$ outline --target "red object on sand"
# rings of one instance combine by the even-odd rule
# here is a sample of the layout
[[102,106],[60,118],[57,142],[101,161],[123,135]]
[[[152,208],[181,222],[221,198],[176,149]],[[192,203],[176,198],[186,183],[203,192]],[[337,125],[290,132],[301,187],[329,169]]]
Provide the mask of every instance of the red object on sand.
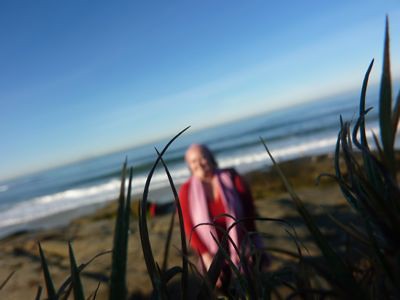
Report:
[[156,210],[157,206],[156,203],[151,203],[149,209],[149,213],[150,217],[155,217],[156,215]]

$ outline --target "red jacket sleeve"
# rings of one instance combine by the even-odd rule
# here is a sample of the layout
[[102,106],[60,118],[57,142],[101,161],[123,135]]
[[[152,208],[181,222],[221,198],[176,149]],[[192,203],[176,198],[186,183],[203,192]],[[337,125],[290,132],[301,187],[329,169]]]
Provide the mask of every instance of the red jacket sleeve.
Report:
[[187,240],[189,240],[191,234],[190,246],[197,252],[201,254],[208,252],[207,248],[201,240],[196,232],[196,230],[192,231],[193,225],[190,215],[188,194],[189,192],[189,182],[185,182],[180,188],[179,193],[179,198],[182,211],[184,227]]

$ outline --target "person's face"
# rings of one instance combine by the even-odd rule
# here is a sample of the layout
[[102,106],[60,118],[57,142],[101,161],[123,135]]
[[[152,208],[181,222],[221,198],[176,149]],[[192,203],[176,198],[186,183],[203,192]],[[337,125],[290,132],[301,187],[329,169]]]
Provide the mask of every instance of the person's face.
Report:
[[186,155],[186,160],[190,170],[191,170],[193,176],[194,176],[202,180],[213,177],[214,168],[213,165],[208,156],[204,153],[200,147],[195,147],[190,149],[189,150]]

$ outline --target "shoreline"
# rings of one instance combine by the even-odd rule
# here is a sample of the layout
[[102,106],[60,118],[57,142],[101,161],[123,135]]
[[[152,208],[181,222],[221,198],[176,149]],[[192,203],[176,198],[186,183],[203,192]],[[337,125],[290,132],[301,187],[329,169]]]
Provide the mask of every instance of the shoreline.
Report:
[[[0,228],[0,240],[21,232],[25,232],[50,229],[54,227],[61,227],[66,226],[75,219],[87,215],[94,213],[96,210],[108,205],[117,199],[118,193],[117,191],[114,198],[103,201],[85,205],[66,210],[25,222]],[[255,198],[268,196],[271,194],[264,187],[260,187],[260,178],[259,174],[265,174],[272,183],[269,188],[272,193],[278,192],[284,192],[285,190],[279,180],[270,175],[272,166],[266,164],[255,168],[245,169],[245,172],[238,171],[248,181]],[[318,154],[300,157],[279,162],[279,164],[284,170],[286,169],[289,178],[294,166],[301,164],[303,168],[307,166],[307,161],[311,163],[326,158],[331,158],[331,154],[322,153]],[[174,202],[174,197],[171,190],[170,185],[153,189],[150,188],[148,198],[150,202],[154,202],[158,204],[164,204]],[[136,202],[141,199],[142,191],[134,194],[133,198]],[[177,191],[181,184],[176,184]],[[289,168],[284,167],[288,164]],[[298,180],[295,181],[299,184]]]
[[61,228],[66,226],[74,220],[94,213],[99,209],[107,205],[114,200],[111,200],[106,202],[86,205],[81,207],[68,210],[60,212],[23,223],[2,228],[0,228],[0,241],[8,237],[15,235],[31,232],[43,231],[44,230]]

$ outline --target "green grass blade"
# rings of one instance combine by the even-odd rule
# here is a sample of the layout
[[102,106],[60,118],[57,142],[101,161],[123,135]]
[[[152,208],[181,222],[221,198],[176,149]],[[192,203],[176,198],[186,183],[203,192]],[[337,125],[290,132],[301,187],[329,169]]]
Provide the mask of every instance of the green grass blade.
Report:
[[397,130],[397,129],[400,117],[400,90],[397,96],[394,108],[393,115],[392,125],[393,129],[393,139],[394,141],[396,136]]
[[366,235],[355,228],[353,226],[344,224],[333,216],[334,215],[328,214],[328,217],[340,228],[348,235],[352,237],[353,239],[357,240],[366,246],[371,246],[371,244],[369,241],[367,236],[364,236]]
[[373,66],[374,60],[372,60],[368,68],[364,78],[361,92],[360,101],[359,116],[363,118],[362,119],[360,123],[360,132],[361,142],[367,149],[368,147],[367,139],[366,137],[365,122],[365,118],[364,118],[366,110],[365,105],[366,99],[366,95],[369,77],[371,71]]
[[53,300],[57,299],[56,292],[52,278],[49,271],[48,264],[45,257],[44,253],[41,246],[40,242],[38,242],[39,251],[41,262],[43,272],[46,286],[48,298],[49,300]]
[[[383,184],[382,179],[380,175],[381,173],[380,169],[379,162],[375,157],[373,153],[369,150],[368,146],[365,146],[363,142],[360,143],[357,138],[358,129],[359,129],[364,118],[363,116],[360,116],[355,125],[353,131],[352,138],[353,142],[360,151],[361,149],[364,164],[363,167],[367,176],[366,180],[371,186],[374,191],[375,192],[381,195],[384,193]],[[358,177],[362,178],[364,177],[361,173]]]
[[[379,189],[380,185],[382,187],[380,179],[377,175],[376,170],[372,161],[371,160],[371,155],[368,144],[366,136],[365,121],[365,116],[368,112],[365,107],[367,89],[369,76],[373,66],[374,60],[372,60],[369,66],[365,75],[362,87],[360,99],[359,118],[357,122],[359,125],[354,127],[353,136],[353,141],[356,146],[361,150],[364,162],[364,166],[368,177],[375,189]],[[358,143],[357,138],[357,133],[359,127],[360,133],[360,137],[361,143]]]
[[[178,195],[171,175],[165,163],[157,149],[156,149],[168,178],[174,197],[178,213],[180,229],[181,237],[182,259],[182,277],[181,281],[182,295],[182,299],[187,299],[188,293],[188,282],[189,278],[188,271],[188,265],[186,257],[188,256],[188,252],[185,233],[183,220],[183,216]],[[172,235],[173,219],[172,218],[170,229]],[[176,215],[174,211],[173,216]]]
[[224,256],[221,249],[219,249],[214,257],[209,269],[207,272],[207,276],[203,277],[203,283],[198,294],[197,299],[208,299],[213,298],[212,291],[215,286],[222,268],[224,260]]
[[[388,232],[387,227],[384,223],[383,219],[379,218],[378,212],[381,210],[376,207],[380,207],[384,208],[385,203],[380,200],[378,193],[374,191],[370,184],[366,179],[358,163],[353,154],[351,147],[349,147],[348,138],[350,134],[348,130],[349,124],[346,123],[344,129],[341,130],[341,144],[343,152],[343,157],[347,166],[348,176],[348,180],[352,186],[344,188],[345,192],[353,194],[357,204],[356,209],[363,217],[372,221],[378,222],[381,229],[384,229],[384,232]],[[371,162],[374,162],[374,157],[371,155]]]
[[80,277],[80,272],[77,266],[71,243],[70,242],[68,243],[69,251],[70,264],[71,272],[72,284],[73,288],[74,298],[76,300],[85,300],[82,283]]
[[170,245],[172,237],[175,220],[176,210],[174,210],[171,215],[171,217],[167,235],[166,241],[164,249],[163,261],[161,270],[164,272],[167,270],[168,265],[168,261]]
[[40,300],[42,291],[42,288],[43,290],[42,286],[38,286],[37,292],[35,298],[35,300]]
[[0,287],[0,289],[1,291],[8,282],[14,274],[16,271],[12,271],[1,284]]
[[[167,282],[173,278],[175,276],[182,273],[182,268],[178,266],[175,266],[171,268],[162,272],[163,276],[163,280],[166,282]],[[183,298],[186,299],[188,298]]]
[[[225,260],[228,264],[231,270],[235,277],[238,281],[240,287],[240,291],[243,296],[247,294],[251,294],[250,292],[248,278],[242,274],[237,266],[233,262],[227,250],[226,251],[229,237],[228,232],[225,232],[224,236],[220,243],[218,240],[211,232],[211,235],[214,241],[218,246],[217,254],[214,258],[212,262],[209,270],[207,274],[209,278],[213,278],[210,280],[212,285],[214,287],[220,273],[221,268],[219,265],[221,263],[217,257],[218,254],[221,253],[223,258],[221,261]],[[213,264],[218,265],[214,271]],[[213,277],[216,275],[215,280]],[[241,299],[240,295],[237,296]],[[232,239],[230,242],[233,243]],[[252,298],[256,299],[253,296]]]
[[[162,267],[161,269],[163,273],[167,271],[168,263],[168,258],[169,254],[170,244],[172,237],[173,230],[175,219],[176,211],[178,210],[174,210],[171,215],[171,217],[167,235],[164,251]],[[163,165],[165,170],[167,171],[168,169],[165,163],[161,157],[161,161]],[[174,184],[173,186],[172,177],[170,181],[170,186],[175,188]],[[157,149],[155,149],[158,155],[159,155],[159,153]],[[167,174],[169,180],[169,170]],[[176,197],[174,200],[175,200],[176,203]]]
[[[214,236],[212,232],[211,231],[211,235],[214,241],[218,246],[219,252],[220,250],[224,258],[228,263],[230,265],[230,269],[231,269],[238,279],[243,289],[246,290],[247,288],[247,284],[244,279],[240,272],[239,268],[233,263],[229,254],[225,249],[227,248],[226,246],[228,242],[229,237],[228,232],[225,232],[224,237],[223,237],[221,242],[219,242],[217,238]],[[237,247],[236,250],[238,252]]]
[[300,199],[295,192],[270,152],[263,139],[261,139],[264,146],[279,175],[291,197],[298,211],[302,217],[312,236],[315,242],[321,251],[330,269],[336,284],[353,297],[358,298],[362,297],[360,288],[352,276],[351,272],[339,255],[334,251],[315,223],[312,217]]
[[[355,176],[351,176],[351,180],[355,193],[363,206],[363,209],[359,211],[364,217],[378,225],[387,236],[393,236],[393,233],[385,223],[396,224],[397,216],[394,214],[395,210],[392,202],[386,200],[384,196],[388,187],[387,183],[393,180],[382,164],[369,150],[369,149],[360,144],[357,139],[357,129],[359,128],[362,118],[360,117],[355,126],[353,132],[353,142],[362,152],[364,160],[364,168],[366,169],[367,177],[365,177],[362,169],[358,168],[353,172]],[[346,148],[343,142],[343,151],[346,156],[353,156]],[[353,165],[349,159],[348,164],[348,169]],[[396,183],[392,183],[391,186],[397,185]],[[376,213],[380,211],[380,215]],[[364,213],[368,213],[368,216]]]
[[348,125],[341,123],[341,128],[338,137],[335,150],[334,164],[336,176],[338,178],[338,182],[342,193],[345,197],[348,202],[351,205],[357,210],[359,210],[359,205],[358,201],[355,197],[352,192],[352,188],[347,185],[341,170],[339,161],[340,155],[340,147],[343,140],[346,140],[343,137],[346,131],[346,126]]
[[121,184],[118,209],[115,224],[114,238],[113,247],[112,260],[110,286],[110,290],[109,299],[125,299],[126,297],[126,251],[126,243],[125,241],[127,233],[126,232],[127,225],[125,223],[125,182],[126,176],[127,160],[125,160],[122,171],[121,180]]
[[94,292],[90,295],[89,294],[88,300],[90,299],[91,300],[95,300],[97,298],[97,294],[101,284],[101,282],[99,282]]
[[147,206],[147,202],[149,190],[150,183],[154,172],[160,160],[160,158],[174,141],[190,127],[186,127],[185,129],[180,132],[168,142],[161,152],[159,156],[156,160],[147,177],[144,189],[142,200],[140,203],[139,212],[139,231],[142,247],[143,252],[146,265],[152,284],[155,293],[158,293],[158,296],[162,298],[166,297],[166,289],[160,285],[162,280],[155,262],[154,257],[149,238],[146,215]]
[[[112,253],[111,249],[107,251],[104,251],[97,254],[93,257],[87,262],[80,265],[78,269],[81,272],[90,264],[96,259],[101,256]],[[70,275],[63,283],[60,287],[57,292],[57,297],[60,298],[63,293],[69,288],[72,281],[72,279]]]
[[378,157],[379,157],[381,161],[384,161],[384,155],[383,150],[379,142],[379,139],[375,132],[372,131],[372,134],[375,145],[378,153]]
[[[123,257],[125,257],[125,262],[127,258],[128,245],[129,233],[130,222],[131,206],[132,181],[133,175],[133,169],[131,166],[130,170],[127,195],[125,202],[124,219],[124,227],[123,232],[125,233],[124,240],[124,244],[122,248],[123,252]],[[126,262],[124,265],[125,268],[124,273],[126,273]]]
[[[393,139],[395,144],[395,142],[397,133],[397,129],[399,124],[400,116],[400,91],[399,91],[397,96],[395,105],[393,113],[393,122],[392,120],[393,126],[392,124],[393,130]],[[393,203],[396,208],[397,213],[400,213],[400,197],[393,197]],[[397,191],[394,191],[394,193],[399,193],[399,189],[397,187]],[[397,165],[395,171],[397,172]]]
[[[218,246],[218,250],[213,259],[208,271],[207,272],[206,276],[202,276],[203,280],[197,299],[206,299],[212,297],[212,291],[215,286],[222,269],[225,255],[221,252],[224,250],[219,247]],[[189,243],[190,245],[191,238],[197,227],[204,226],[204,225],[213,226],[222,232],[227,231],[222,227],[218,226],[213,223],[204,222],[206,223],[200,223],[194,226],[192,230],[191,234],[189,238]],[[222,240],[223,247],[227,246],[227,241],[226,236]],[[200,252],[199,255],[200,257]]]
[[392,119],[392,91],[391,80],[390,63],[389,40],[389,31],[388,18],[386,18],[385,38],[384,47],[383,68],[381,80],[379,106],[380,104],[380,117],[379,115],[380,125],[381,139],[383,147],[385,158],[385,163],[387,167],[391,172],[392,176],[395,176],[395,161],[393,147],[394,143],[394,139]]

